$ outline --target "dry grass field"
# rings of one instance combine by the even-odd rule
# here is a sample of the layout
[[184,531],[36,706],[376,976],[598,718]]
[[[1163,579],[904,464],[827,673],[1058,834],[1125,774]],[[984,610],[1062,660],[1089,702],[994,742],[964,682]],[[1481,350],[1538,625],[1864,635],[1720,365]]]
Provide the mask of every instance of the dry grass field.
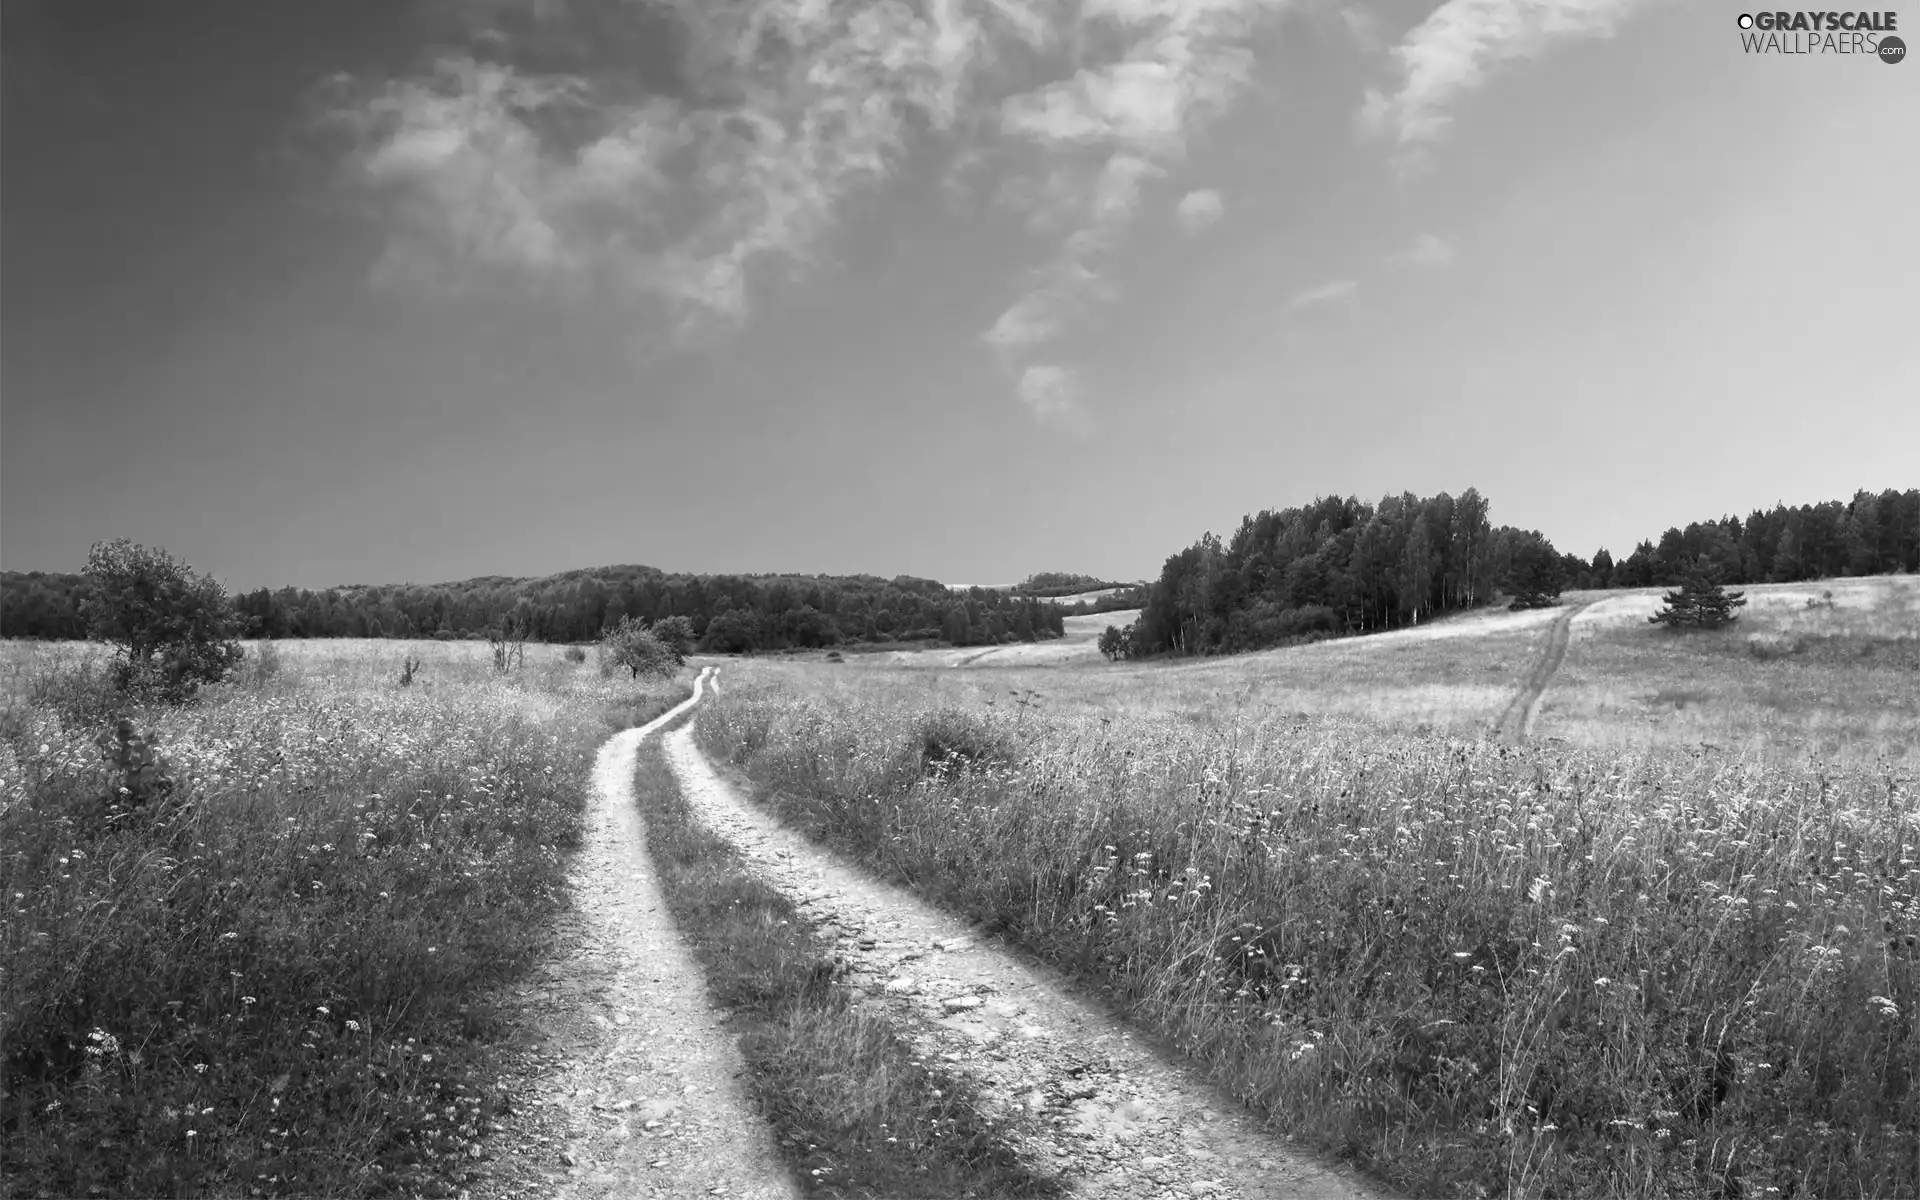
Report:
[[1535,733],[1583,745],[1625,748],[1705,744],[1733,752],[1913,760],[1920,755],[1920,577],[1906,576],[1749,587],[1744,615],[1731,630],[1705,635],[1650,636],[1646,618],[1659,607],[1662,588],[1607,594],[1574,618],[1570,649],[1541,707]]
[[1024,655],[932,652],[828,661],[752,660],[731,666],[726,691],[698,717],[701,744],[744,769],[782,819],[999,932],[1116,1001],[1282,1128],[1419,1196],[1745,1197],[1920,1194],[1920,948],[1920,811],[1914,802],[1916,705],[1920,700],[1913,578],[1760,589],[1733,631],[1676,636],[1646,624],[1659,592],[1578,596],[1569,654],[1548,687],[1531,744],[1510,747],[1487,736],[1544,651],[1557,613],[1479,612],[1417,630],[1219,660],[1107,664],[1084,649],[1102,619]]
[[[1677,636],[1646,624],[1660,592],[1576,594],[1562,611],[1469,613],[1411,630],[1214,660],[1107,663],[1094,639],[1129,613],[1071,617],[1062,640],[997,648],[719,659],[725,682],[696,718],[699,744],[742,770],[780,819],[1034,953],[1182,1052],[1278,1130],[1355,1163],[1409,1194],[1468,1197],[1787,1197],[1920,1195],[1920,811],[1920,579],[1884,578],[1758,589],[1733,630]],[[145,710],[117,743],[94,647],[0,644],[0,893],[7,897],[0,1028],[7,1058],[5,1173],[29,1192],[411,1195],[461,1187],[485,1131],[501,1115],[489,997],[533,960],[561,907],[595,746],[686,693],[607,677],[565,648],[529,645],[519,669],[498,673],[485,642],[252,643],[241,675],[188,708]],[[1523,745],[1490,736],[1571,612],[1570,641]],[[717,845],[675,867],[722,899],[743,887]]]

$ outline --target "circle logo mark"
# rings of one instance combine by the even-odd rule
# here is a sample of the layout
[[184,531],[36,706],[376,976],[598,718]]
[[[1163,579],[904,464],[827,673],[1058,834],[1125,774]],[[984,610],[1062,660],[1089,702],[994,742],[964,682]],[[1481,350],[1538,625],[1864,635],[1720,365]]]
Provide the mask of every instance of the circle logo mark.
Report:
[[1906,47],[1904,41],[1897,36],[1888,36],[1880,40],[1877,53],[1882,62],[1891,64],[1903,61],[1906,53]]
[[1754,18],[1748,14],[1743,14],[1738,17],[1737,23],[1739,28],[1743,30],[1751,29],[1754,24]]

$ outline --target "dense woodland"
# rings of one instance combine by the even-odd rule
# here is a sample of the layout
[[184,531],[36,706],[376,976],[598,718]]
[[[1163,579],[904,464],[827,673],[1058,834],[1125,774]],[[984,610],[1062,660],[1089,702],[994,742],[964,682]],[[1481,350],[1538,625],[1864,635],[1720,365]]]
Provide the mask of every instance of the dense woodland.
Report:
[[[542,578],[489,577],[439,585],[347,586],[318,591],[262,588],[233,597],[253,637],[476,637],[512,619],[526,624],[537,641],[589,641],[627,615],[649,622],[675,614],[689,618],[703,648],[720,652],[828,646],[845,643],[938,640],[964,646],[1060,636],[1064,610],[1041,599],[979,589],[956,593],[935,581],[908,577],[705,576],[670,574],[645,566],[618,566],[567,572]],[[0,573],[0,630],[15,637],[80,638],[86,629],[78,607],[88,583],[80,574]]]
[[1227,544],[1211,534],[1168,559],[1130,636],[1131,654],[1240,652],[1292,641],[1401,626],[1491,601],[1496,592],[1678,585],[1701,566],[1714,568],[1725,583],[1792,582],[1816,578],[1920,570],[1920,490],[1857,493],[1852,501],[1786,507],[1670,529],[1656,542],[1644,541],[1617,564],[1604,547],[1590,561],[1558,551],[1538,532],[1489,525],[1487,500],[1472,488],[1456,498],[1444,493],[1424,500],[1409,493],[1370,505],[1353,498],[1326,497],[1307,506],[1248,517]]

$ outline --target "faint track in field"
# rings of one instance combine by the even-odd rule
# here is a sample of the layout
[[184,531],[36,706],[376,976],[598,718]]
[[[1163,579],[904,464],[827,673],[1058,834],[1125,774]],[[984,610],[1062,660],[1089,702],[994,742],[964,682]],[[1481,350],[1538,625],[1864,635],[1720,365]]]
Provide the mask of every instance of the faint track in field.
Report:
[[1515,696],[1495,723],[1493,737],[1516,745],[1524,742],[1545,691],[1564,659],[1570,643],[1572,619],[1589,605],[1590,601],[1566,608],[1558,615],[1550,628],[1547,646]]

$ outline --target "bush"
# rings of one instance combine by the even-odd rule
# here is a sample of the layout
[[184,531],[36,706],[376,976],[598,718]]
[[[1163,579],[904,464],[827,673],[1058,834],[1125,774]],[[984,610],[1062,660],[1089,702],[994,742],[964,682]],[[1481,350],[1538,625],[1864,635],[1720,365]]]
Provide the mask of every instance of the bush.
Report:
[[567,647],[564,653],[566,661],[577,664],[585,663],[587,656],[585,649],[580,646],[575,645]]
[[114,646],[115,658],[108,673],[119,689],[173,704],[190,700],[201,684],[223,681],[245,656],[237,640],[242,624],[217,581],[198,574],[163,551],[117,539],[93,545],[84,571],[93,589],[83,609],[91,636]]

